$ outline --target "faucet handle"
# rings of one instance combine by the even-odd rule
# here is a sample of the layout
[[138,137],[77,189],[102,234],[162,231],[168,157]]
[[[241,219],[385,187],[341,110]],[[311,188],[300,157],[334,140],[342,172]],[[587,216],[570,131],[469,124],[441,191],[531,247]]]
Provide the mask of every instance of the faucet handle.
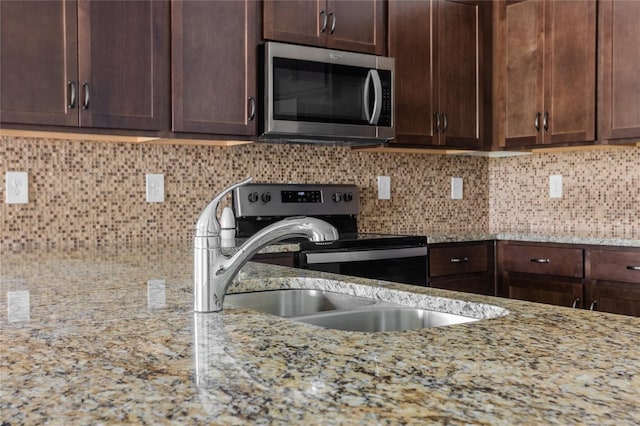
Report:
[[253,179],[252,177],[248,177],[244,180],[233,184],[222,191],[217,195],[214,198],[201,213],[196,226],[196,236],[207,236],[220,235],[221,228],[217,216],[217,208],[219,203],[222,199],[225,196],[236,188],[250,183]]

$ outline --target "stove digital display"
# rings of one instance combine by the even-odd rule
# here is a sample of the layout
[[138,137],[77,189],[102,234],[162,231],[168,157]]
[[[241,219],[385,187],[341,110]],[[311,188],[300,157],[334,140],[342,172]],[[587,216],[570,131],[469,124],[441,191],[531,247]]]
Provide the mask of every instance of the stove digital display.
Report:
[[307,191],[281,191],[282,203],[322,203],[322,192],[319,190],[311,190]]

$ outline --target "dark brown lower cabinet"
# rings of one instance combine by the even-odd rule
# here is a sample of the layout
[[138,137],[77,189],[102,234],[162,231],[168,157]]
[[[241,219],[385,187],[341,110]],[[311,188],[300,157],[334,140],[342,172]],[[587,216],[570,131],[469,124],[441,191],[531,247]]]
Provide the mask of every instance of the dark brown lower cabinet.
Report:
[[597,310],[607,312],[636,316],[640,316],[640,248],[605,247],[607,248],[587,248],[585,256],[585,267],[587,278],[586,294],[588,300]]
[[480,242],[446,243],[429,245],[429,286],[442,289],[488,295],[495,295],[494,276],[494,241],[481,241]]
[[588,246],[563,244],[499,241],[497,255],[499,295],[517,299],[636,316],[640,316],[640,248],[601,246]]

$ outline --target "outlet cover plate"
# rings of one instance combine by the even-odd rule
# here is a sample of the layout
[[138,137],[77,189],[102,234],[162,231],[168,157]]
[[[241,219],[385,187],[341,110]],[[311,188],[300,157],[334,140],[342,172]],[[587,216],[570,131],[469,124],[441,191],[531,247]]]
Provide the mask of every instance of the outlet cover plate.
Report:
[[390,176],[378,176],[377,181],[378,179],[378,200],[390,200],[391,196]]
[[562,175],[549,175],[549,194],[550,198],[563,198],[563,186]]
[[463,198],[463,178],[457,177],[452,177],[451,180],[451,199],[458,200],[464,199]]
[[6,204],[28,204],[28,194],[29,190],[28,185],[28,172],[6,172],[5,177],[6,187],[5,198]]
[[146,174],[146,198],[147,202],[152,203],[161,203],[165,201],[164,180],[164,174]]

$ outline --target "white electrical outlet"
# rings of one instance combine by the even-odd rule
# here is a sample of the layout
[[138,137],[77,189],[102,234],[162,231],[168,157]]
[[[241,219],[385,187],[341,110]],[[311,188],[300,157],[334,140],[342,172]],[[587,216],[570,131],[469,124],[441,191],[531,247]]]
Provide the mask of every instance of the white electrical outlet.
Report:
[[378,179],[378,200],[389,200],[391,197],[391,185],[389,176],[378,176],[377,181]]
[[549,194],[550,198],[563,198],[563,188],[562,175],[549,175]]
[[7,204],[28,204],[28,172],[6,172],[5,178],[6,186],[5,199]]
[[463,199],[463,178],[457,177],[452,177],[451,180],[451,199],[458,200]]
[[164,174],[146,174],[146,198],[147,202],[152,203],[159,203],[164,202]]

